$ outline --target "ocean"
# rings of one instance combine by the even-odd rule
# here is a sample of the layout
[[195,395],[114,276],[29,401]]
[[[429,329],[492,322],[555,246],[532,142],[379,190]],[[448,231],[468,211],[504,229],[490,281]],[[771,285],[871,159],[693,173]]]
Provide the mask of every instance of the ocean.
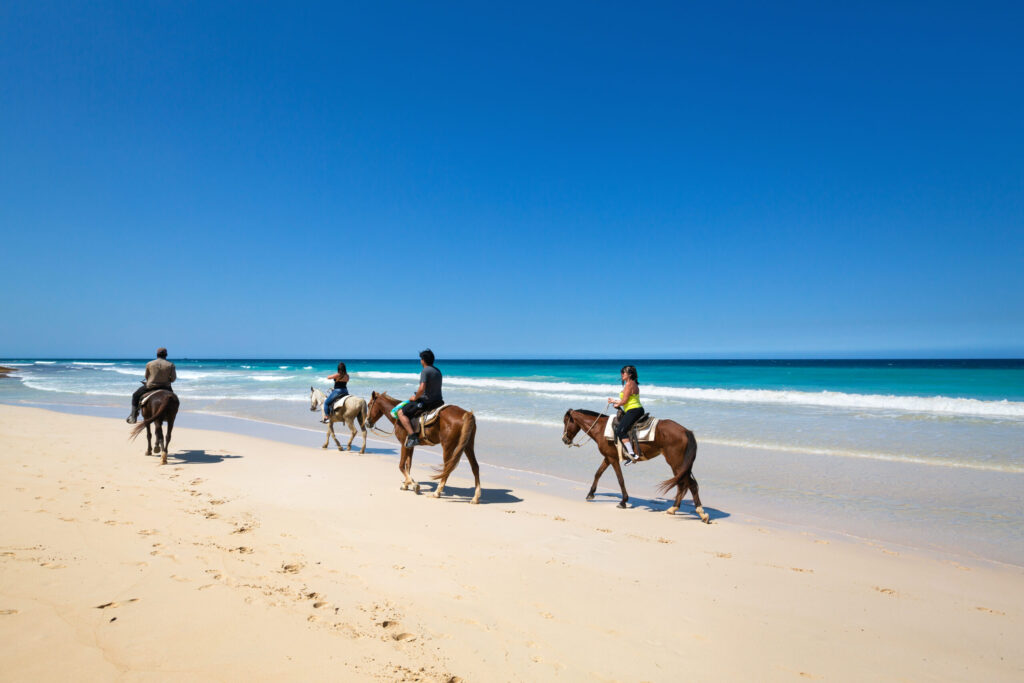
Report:
[[[706,508],[721,500],[791,524],[811,518],[818,528],[877,537],[879,524],[901,529],[889,537],[899,542],[943,549],[953,546],[981,557],[1024,564],[1022,477],[1024,473],[1024,360],[637,360],[642,402],[650,413],[682,423],[696,434],[700,447],[696,468]],[[605,398],[618,393],[620,361],[603,360],[438,360],[447,401],[475,411],[478,421],[478,452],[481,462],[542,482],[549,479],[587,488],[599,461],[593,446],[567,450],[560,441],[562,417],[568,407],[605,411]],[[181,426],[188,426],[188,413],[235,417],[321,431],[309,407],[310,386],[328,390],[337,361],[290,359],[228,360],[174,360],[179,373],[175,388],[182,400]],[[0,361],[17,372],[0,383],[1,402],[49,406],[87,406],[127,414],[130,395],[142,377],[145,360],[103,359],[12,359]],[[414,391],[420,369],[417,360],[347,360],[351,392],[368,398],[372,389],[405,398]],[[631,494],[653,501],[655,484],[670,473],[661,460],[632,467],[627,476]],[[601,483],[610,491],[616,489],[613,474]]]

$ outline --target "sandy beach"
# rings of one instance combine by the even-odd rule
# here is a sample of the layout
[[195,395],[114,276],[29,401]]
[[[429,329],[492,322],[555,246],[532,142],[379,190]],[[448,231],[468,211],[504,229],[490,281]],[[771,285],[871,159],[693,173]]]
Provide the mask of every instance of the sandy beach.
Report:
[[413,468],[425,495],[399,491],[398,467],[377,441],[365,456],[202,430],[176,429],[167,467],[144,455],[144,439],[130,444],[124,422],[4,405],[0,407],[0,462],[3,524],[0,542],[0,678],[7,680],[595,680],[610,681],[727,680],[1019,680],[1024,674],[1024,570],[1014,566],[970,562],[772,525],[737,511],[706,526],[689,513],[672,517],[645,509],[617,510],[611,502],[589,503],[484,481],[483,505],[470,506],[469,470],[463,464],[449,484],[450,498],[432,500],[424,458]]

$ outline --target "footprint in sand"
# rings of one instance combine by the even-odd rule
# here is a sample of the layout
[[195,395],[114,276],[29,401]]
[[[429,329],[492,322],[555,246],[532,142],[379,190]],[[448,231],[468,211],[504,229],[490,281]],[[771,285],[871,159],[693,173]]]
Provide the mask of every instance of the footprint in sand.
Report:
[[673,540],[666,538],[662,537],[658,537],[656,542],[663,544],[670,544],[674,542]]
[[304,567],[304,563],[290,563],[288,564],[282,564],[281,573],[290,573],[292,574],[297,573]]
[[67,567],[65,565],[52,562],[45,562],[40,564],[41,567],[51,569],[59,569]]
[[406,632],[398,633],[392,636],[392,639],[396,641],[413,641],[418,637],[414,634]]
[[979,611],[995,615],[1006,616],[1005,612],[1000,611],[981,606],[978,606],[974,608]]
[[211,511],[207,510],[209,511],[204,511],[203,514],[206,519],[215,519],[219,518],[219,514],[215,512]]
[[14,609],[2,609],[0,612],[0,616],[9,616],[18,614],[20,610]]
[[180,576],[175,574],[176,575],[171,575],[170,578],[176,581],[181,582],[188,582],[192,581],[188,578]]
[[612,529],[602,528],[597,528],[596,530],[602,533],[612,533]]
[[898,594],[894,589],[875,586],[872,588],[877,591],[886,595],[893,596],[897,596]]
[[145,530],[141,530],[137,533],[140,535],[153,535],[158,533],[159,532],[155,529],[143,529]]
[[194,486],[202,484],[204,480],[200,478],[196,478],[189,482],[190,485]]
[[237,552],[241,554],[251,554],[254,552],[252,548],[245,546],[240,546],[238,547],[229,549],[229,552]]
[[132,598],[122,602],[114,601],[95,606],[96,609],[100,609],[117,608],[121,606],[136,602],[139,598]]

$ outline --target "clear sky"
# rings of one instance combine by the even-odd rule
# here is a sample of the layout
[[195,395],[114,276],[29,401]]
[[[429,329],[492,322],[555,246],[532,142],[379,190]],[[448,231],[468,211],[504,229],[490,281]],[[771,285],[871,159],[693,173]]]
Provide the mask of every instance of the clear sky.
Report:
[[466,3],[54,2],[31,0],[0,3],[0,356],[147,357],[161,344],[177,357],[411,357],[428,344],[442,357],[1023,356],[1024,330],[1024,3],[599,3]]

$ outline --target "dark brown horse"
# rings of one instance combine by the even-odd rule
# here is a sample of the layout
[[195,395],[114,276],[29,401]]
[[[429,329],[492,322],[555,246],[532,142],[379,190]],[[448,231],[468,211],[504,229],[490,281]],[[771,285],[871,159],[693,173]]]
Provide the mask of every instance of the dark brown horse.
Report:
[[[692,493],[696,512],[705,523],[709,523],[709,517],[704,511],[700,501],[697,480],[691,475],[697,449],[696,439],[691,431],[671,420],[661,419],[657,424],[655,441],[641,443],[638,458],[645,461],[663,454],[673,472],[673,477],[662,482],[659,493],[665,494],[673,487],[678,488],[673,505],[667,510],[667,514],[675,514],[687,489]],[[605,439],[604,432],[608,417],[589,410],[577,410],[569,409],[564,416],[563,442],[567,445],[572,445],[574,437],[581,431],[594,440],[604,460],[596,472],[593,484],[587,496],[587,500],[593,499],[601,476],[608,467],[613,466],[622,492],[622,499],[618,506],[625,509],[628,498],[616,447]]]
[[[168,449],[174,422],[179,408],[179,399],[172,391],[164,390],[159,390],[149,395],[149,399],[141,407],[142,422],[136,425],[132,430],[130,437],[133,441],[145,428],[147,435],[147,456],[153,454],[152,437],[150,425],[156,423],[157,452],[161,454],[161,466],[167,463]],[[167,433],[165,442],[163,432],[163,422],[167,422]]]
[[[457,465],[464,451],[469,461],[475,480],[475,493],[470,503],[475,504],[479,503],[481,488],[478,463],[475,456],[474,445],[476,426],[475,418],[472,412],[450,404],[441,413],[437,421],[427,427],[425,435],[421,437],[421,445],[441,445],[443,450],[443,464],[431,478],[440,481],[434,497],[441,497],[448,478]],[[420,485],[410,477],[413,449],[405,446],[407,434],[400,422],[391,415],[391,411],[400,401],[384,393],[372,392],[369,404],[367,424],[372,427],[384,415],[393,425],[395,434],[401,446],[399,468],[405,478],[400,489],[420,492]]]

